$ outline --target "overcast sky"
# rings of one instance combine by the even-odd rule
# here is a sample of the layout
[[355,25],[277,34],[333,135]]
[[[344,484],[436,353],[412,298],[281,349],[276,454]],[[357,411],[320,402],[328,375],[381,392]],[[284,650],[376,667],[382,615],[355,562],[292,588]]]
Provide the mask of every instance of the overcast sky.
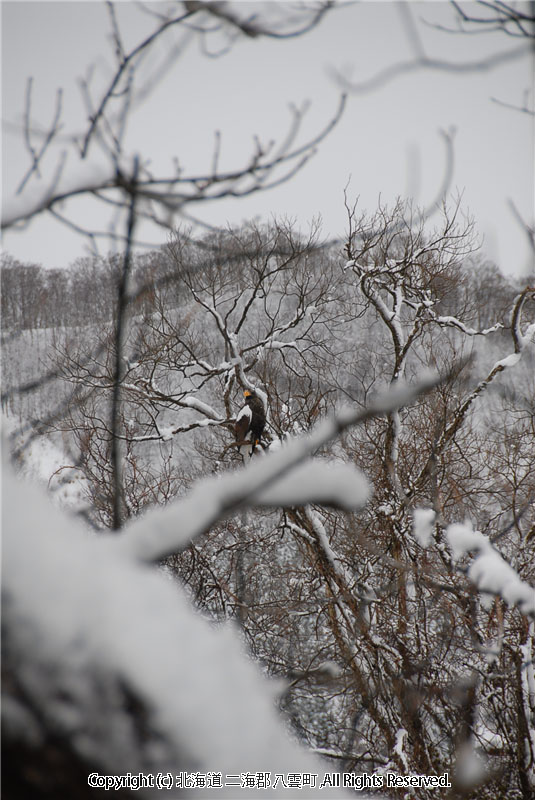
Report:
[[[372,212],[380,199],[390,204],[398,196],[412,196],[424,206],[434,199],[444,176],[445,152],[441,131],[455,127],[455,168],[451,192],[462,193],[463,208],[473,214],[484,241],[484,251],[505,273],[520,274],[529,267],[530,256],[525,237],[507,205],[511,200],[529,223],[534,217],[534,117],[505,106],[523,104],[529,89],[528,103],[534,105],[533,56],[527,55],[484,72],[423,71],[397,77],[369,93],[351,93],[344,117],[307,166],[288,184],[261,195],[194,208],[196,214],[214,226],[285,213],[304,228],[312,218],[321,215],[325,236],[340,236],[345,232],[344,186],[351,201],[360,196],[360,209]],[[335,8],[313,31],[300,38],[281,41],[238,38],[229,52],[215,59],[205,56],[194,39],[148,98],[132,113],[126,142],[129,151],[151,159],[155,173],[169,174],[177,157],[188,173],[210,169],[215,130],[222,132],[221,168],[243,167],[253,150],[253,137],[282,141],[291,121],[289,105],[310,102],[299,140],[314,136],[333,116],[341,89],[332,73],[338,70],[355,82],[368,80],[384,68],[414,56],[404,14],[396,3],[366,2]],[[2,114],[4,123],[2,155],[4,201],[14,191],[30,162],[21,131],[12,127],[23,118],[27,78],[33,76],[33,119],[45,126],[53,117],[56,89],[62,86],[64,131],[83,130],[86,114],[77,82],[93,64],[95,89],[109,79],[113,65],[109,18],[103,2],[2,2]],[[428,55],[458,63],[477,60],[511,48],[517,41],[501,34],[466,36],[438,31],[432,24],[452,25],[454,16],[448,3],[428,2],[409,4]],[[7,232],[3,247],[18,258],[62,268],[86,252],[84,242],[45,215],[21,232]],[[117,9],[124,36],[131,45],[145,37],[155,21],[137,2],[120,2]],[[79,204],[65,210],[86,223],[94,206]],[[156,245],[166,241],[165,232],[150,231],[150,240]],[[32,193],[31,180],[24,191]]]

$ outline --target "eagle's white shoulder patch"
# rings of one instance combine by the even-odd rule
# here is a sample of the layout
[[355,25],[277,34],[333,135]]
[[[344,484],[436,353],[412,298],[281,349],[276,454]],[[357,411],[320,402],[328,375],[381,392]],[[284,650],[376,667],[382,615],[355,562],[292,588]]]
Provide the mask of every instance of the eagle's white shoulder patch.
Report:
[[244,418],[251,420],[252,416],[252,409],[247,405],[246,405],[242,407],[242,408],[239,412],[236,418],[236,422]]

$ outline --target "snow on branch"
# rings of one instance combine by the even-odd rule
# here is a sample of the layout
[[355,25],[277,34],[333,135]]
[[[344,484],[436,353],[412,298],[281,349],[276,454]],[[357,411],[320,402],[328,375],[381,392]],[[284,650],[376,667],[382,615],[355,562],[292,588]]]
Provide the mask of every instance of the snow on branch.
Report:
[[427,547],[431,544],[436,518],[436,514],[433,509],[423,508],[416,508],[413,512],[413,523],[412,532],[413,536],[422,547]]
[[191,396],[187,396],[181,400],[181,405],[191,408],[203,414],[207,417],[216,422],[221,422],[222,418],[212,407],[195,397]]
[[277,481],[263,490],[261,489],[254,497],[254,502],[262,505],[273,506],[300,506],[312,502],[343,509],[349,511],[363,506],[369,498],[371,493],[370,485],[362,473],[351,464],[341,464],[333,465],[316,460],[304,462],[293,469],[285,481]]
[[95,160],[79,161],[74,167],[70,166],[69,171],[65,170],[65,159],[60,162],[55,178],[48,184],[41,183],[30,193],[14,195],[4,205],[2,213],[2,229],[6,229],[22,221],[27,220],[67,198],[81,194],[87,194],[108,188],[115,185],[116,171],[115,165],[111,162],[107,164]]
[[132,443],[137,443],[153,441],[160,441],[167,442],[172,440],[176,435],[189,432],[200,428],[204,428],[223,425],[224,420],[198,419],[188,424],[177,426],[169,426],[161,427],[155,423],[156,433],[152,434],[128,435],[118,436],[119,439]]
[[491,327],[483,330],[477,330],[466,325],[461,321],[455,317],[449,315],[447,316],[439,316],[435,317],[435,320],[438,324],[457,328],[466,335],[471,336],[484,336],[497,331],[503,327],[502,323],[498,323]]
[[345,567],[341,561],[335,554],[329,542],[328,536],[319,514],[314,511],[311,507],[307,507],[304,512],[306,518],[310,524],[315,537],[315,542],[322,552],[330,565],[332,570],[338,581],[339,585],[348,589],[354,585],[354,578]]
[[[69,763],[69,796],[75,796],[77,776],[96,771],[107,774],[222,770],[238,774],[248,769],[319,772],[322,765],[287,737],[277,717],[274,700],[275,691],[243,653],[238,637],[227,627],[214,627],[193,609],[180,586],[161,573],[124,558],[108,537],[89,537],[78,522],[53,507],[42,489],[18,481],[6,464],[3,545],[3,670],[10,679],[3,685],[3,746],[20,749],[31,759],[34,752],[48,748]],[[218,798],[236,798],[235,789],[223,787],[217,789]],[[214,797],[210,789],[196,789],[196,798]],[[299,797],[301,790],[284,789],[284,797]],[[263,793],[266,798],[280,795],[272,786]],[[324,788],[321,796],[340,797]]]
[[521,354],[522,350],[529,344],[535,342],[535,323],[531,323],[522,334],[521,320],[522,322],[522,314],[525,304],[528,299],[535,301],[535,287],[527,286],[523,291],[515,300],[511,316],[511,322],[512,334],[515,347],[515,354]]
[[[199,420],[194,423],[192,423],[193,427],[203,426],[209,424],[223,424],[226,420],[214,410],[212,406],[191,395],[180,397],[165,393],[157,387],[153,378],[150,382],[139,379],[137,383],[123,383],[122,388],[130,391],[137,395],[144,397],[150,400],[156,400],[169,405],[178,407],[191,409],[205,416],[207,420]],[[175,434],[184,430],[184,426],[177,426],[175,432]],[[149,437],[141,437],[141,439],[160,438],[157,436],[151,436]],[[186,429],[191,429],[191,424]]]
[[483,533],[474,530],[469,523],[449,525],[446,530],[446,536],[454,561],[458,560],[469,553],[476,551],[476,555],[468,570],[468,577],[477,587],[480,592],[498,595],[510,606],[517,606],[524,615],[535,617],[535,589],[525,582],[521,580],[516,571],[503,558]]
[[269,340],[263,347],[267,350],[282,350],[286,348],[299,349],[296,341],[291,341],[287,342],[275,340]]
[[246,468],[227,474],[198,481],[186,498],[163,508],[155,509],[125,528],[124,534],[117,542],[120,548],[145,561],[155,561],[182,549],[228,513],[247,506],[294,506],[315,502],[350,510],[363,506],[371,493],[368,484],[361,472],[351,465],[333,467],[317,462],[300,463],[310,454],[310,442],[300,440],[295,446],[289,445],[284,451],[258,458]]

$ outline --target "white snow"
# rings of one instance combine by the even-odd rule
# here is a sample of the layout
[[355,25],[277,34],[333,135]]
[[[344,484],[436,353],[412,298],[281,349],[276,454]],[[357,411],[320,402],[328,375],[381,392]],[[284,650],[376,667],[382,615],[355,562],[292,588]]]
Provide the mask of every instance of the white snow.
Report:
[[[67,511],[77,512],[87,508],[87,494],[88,486],[83,474],[75,465],[66,464],[66,455],[58,445],[48,436],[38,436],[25,447],[23,460],[19,465],[19,473],[28,480],[35,481],[48,488],[51,498],[55,505]],[[16,429],[12,418],[2,415],[1,424],[4,436]]]
[[191,396],[187,396],[180,402],[184,405],[197,411],[204,414],[211,419],[218,421],[223,420],[212,407],[195,397]]
[[336,465],[326,464],[319,461],[311,461],[298,466],[292,470],[287,480],[275,483],[266,489],[255,494],[255,500],[264,505],[279,505],[286,506],[305,505],[311,502],[327,505],[334,505],[346,510],[352,510],[364,506],[371,494],[370,485],[364,475],[353,465]]
[[280,350],[286,348],[291,348],[298,349],[297,343],[294,341],[287,342],[275,340],[270,340],[263,346],[267,349],[276,350]]
[[474,531],[470,523],[455,523],[448,526],[446,531],[446,535],[452,554],[454,560],[458,560],[470,551],[484,548],[488,542],[487,538],[483,534],[478,531]]
[[413,527],[412,531],[414,537],[422,547],[428,547],[431,542],[433,534],[436,515],[433,509],[425,508],[416,508],[413,512]]
[[467,326],[460,320],[455,317],[446,315],[447,316],[438,316],[434,319],[440,324],[456,327],[457,328],[467,335],[472,336],[476,336],[480,335],[484,336],[494,332],[504,327],[499,323],[487,329],[481,330],[477,330]]
[[[224,361],[219,364],[216,369],[219,372],[226,372],[233,369],[236,366],[241,363],[241,357],[235,357],[228,361]],[[210,368],[211,371],[214,368]],[[198,362],[201,363],[203,362]]]
[[316,537],[316,542],[330,563],[334,572],[341,581],[343,585],[349,589],[354,583],[354,579],[345,567],[342,562],[335,554],[330,545],[327,532],[319,515],[310,506],[305,509],[306,516],[311,524]]
[[275,452],[251,460],[247,467],[198,481],[193,487],[186,498],[151,511],[150,524],[143,518],[135,520],[124,529],[124,533],[116,538],[116,545],[143,560],[152,561],[181,549],[206,530],[229,510],[252,505],[277,506],[301,505],[312,502],[328,503],[347,510],[363,507],[370,495],[370,486],[361,472],[352,465],[334,466],[328,463],[309,461],[301,463],[314,446],[315,439],[311,437],[299,437]]
[[525,665],[525,676],[526,688],[530,704],[535,710],[535,663],[531,647],[531,640],[535,631],[535,624],[531,622],[529,634],[525,644],[520,646],[523,657],[523,662]]
[[500,367],[506,368],[511,367],[517,364],[521,357],[521,352],[517,353],[513,353],[497,362],[496,363],[493,368],[493,370]]
[[511,606],[517,605],[524,614],[535,614],[535,589],[521,580],[513,568],[495,551],[490,549],[476,558],[469,569],[469,577],[478,587],[480,591],[484,591],[499,595]]
[[535,323],[531,323],[527,328],[523,336],[521,336],[521,341],[522,347],[535,342]]
[[477,724],[475,732],[476,739],[480,744],[485,746],[485,748],[502,749],[505,744],[503,737],[498,733],[491,730],[480,720]]
[[383,503],[377,507],[376,512],[383,515],[388,517],[394,515],[395,511],[394,506],[390,503]]
[[[228,627],[214,627],[193,610],[181,589],[156,569],[137,564],[113,546],[112,537],[87,538],[76,521],[53,509],[42,491],[16,480],[8,468],[4,469],[4,556],[3,561],[4,623],[10,639],[10,652],[22,665],[18,678],[41,717],[54,720],[56,733],[69,735],[73,748],[78,748],[114,772],[137,769],[135,764],[121,763],[116,749],[118,745],[106,728],[96,725],[97,736],[91,734],[91,725],[79,729],[97,680],[125,685],[150,707],[153,723],[181,756],[181,769],[235,773],[260,770],[322,772],[322,765],[287,738],[274,707],[273,691],[242,651],[237,635]],[[3,710],[7,728],[19,724],[9,703]],[[218,798],[236,797],[234,788],[217,789]],[[284,790],[286,797],[302,796],[299,790]],[[209,797],[209,790],[197,789],[196,797]],[[70,704],[58,700],[68,689]],[[264,790],[263,797],[277,796],[278,791]],[[109,713],[125,714],[121,705]],[[144,521],[150,526],[150,511]]]
[[469,523],[463,524],[451,524],[446,531],[446,536],[455,561],[467,553],[476,550],[476,556],[468,569],[468,576],[478,588],[482,592],[500,596],[511,606],[517,606],[525,615],[535,615],[535,589],[521,579],[513,568],[504,560],[485,535],[478,531],[474,531]]
[[174,434],[174,430],[173,427],[160,427],[159,429],[159,433],[161,437],[161,438],[164,442],[172,440]]
[[399,757],[407,773],[410,772],[409,766],[406,755],[404,751],[404,746],[405,740],[407,736],[407,732],[404,728],[400,728],[396,733],[396,743],[394,747],[394,751]]
[[486,758],[482,753],[475,750],[473,741],[469,740],[460,747],[456,757],[455,777],[458,784],[463,788],[468,790],[481,782],[485,779],[487,774],[486,766]]
[[50,182],[42,181],[38,184],[32,184],[32,188],[21,194],[9,197],[3,205],[2,226],[10,226],[19,220],[28,218],[42,209],[55,197],[83,192],[87,193],[100,188],[114,180],[116,171],[113,161],[108,162],[91,159],[84,160],[80,159],[76,165],[64,164],[63,169],[59,178]]

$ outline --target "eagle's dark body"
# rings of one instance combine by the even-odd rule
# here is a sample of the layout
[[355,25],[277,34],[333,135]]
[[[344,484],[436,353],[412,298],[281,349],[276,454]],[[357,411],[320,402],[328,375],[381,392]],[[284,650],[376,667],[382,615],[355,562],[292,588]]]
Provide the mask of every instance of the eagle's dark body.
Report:
[[240,443],[245,442],[249,437],[252,447],[252,451],[260,443],[266,422],[266,413],[264,404],[260,397],[254,393],[247,390],[244,392],[245,404],[240,411],[237,416],[235,424],[235,433],[236,441]]

